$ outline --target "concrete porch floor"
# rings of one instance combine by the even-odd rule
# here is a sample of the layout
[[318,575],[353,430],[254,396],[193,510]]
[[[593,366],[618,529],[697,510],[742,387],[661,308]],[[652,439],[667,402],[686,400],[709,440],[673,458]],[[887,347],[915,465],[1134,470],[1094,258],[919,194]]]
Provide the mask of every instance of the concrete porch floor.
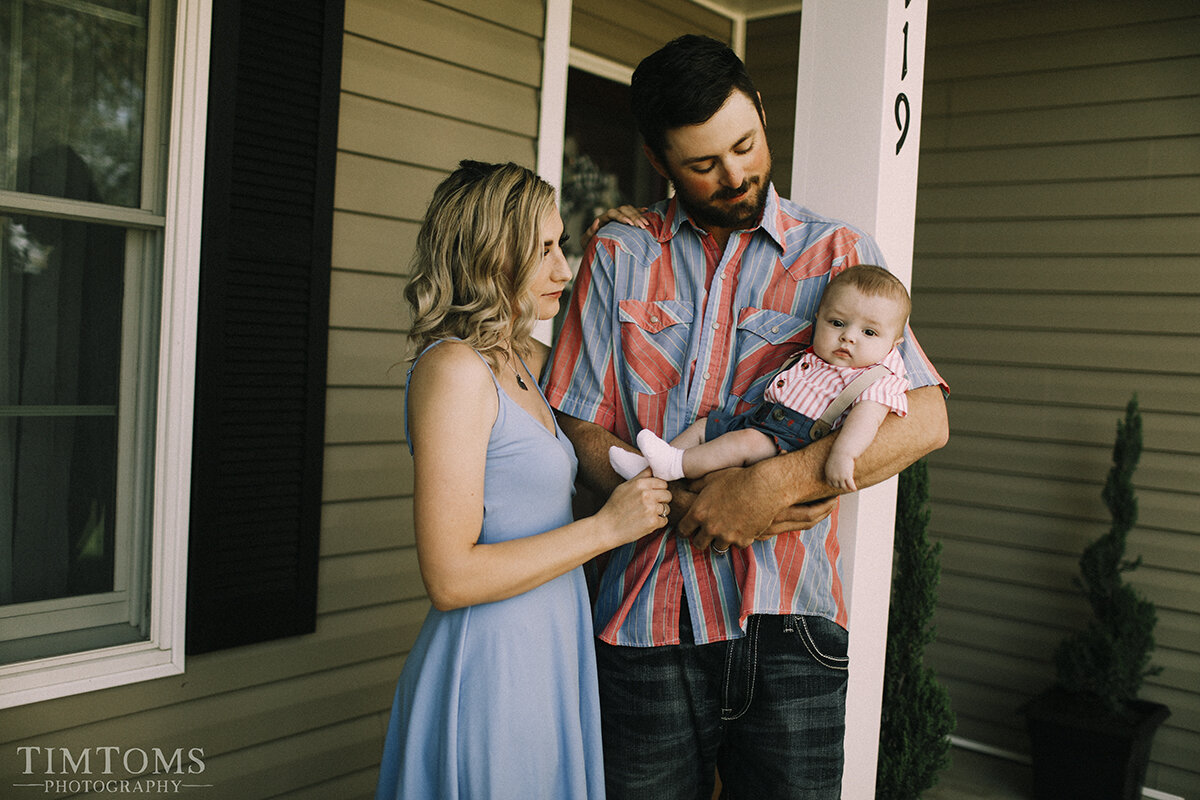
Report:
[[954,746],[951,751],[951,766],[940,775],[937,785],[922,795],[922,800],[1029,800],[1033,799],[1032,780],[1032,768],[1028,765]]

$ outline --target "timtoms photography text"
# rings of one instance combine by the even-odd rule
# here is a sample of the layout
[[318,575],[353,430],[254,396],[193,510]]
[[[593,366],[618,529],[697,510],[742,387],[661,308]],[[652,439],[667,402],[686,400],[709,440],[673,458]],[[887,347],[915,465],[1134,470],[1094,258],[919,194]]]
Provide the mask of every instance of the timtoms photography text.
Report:
[[145,796],[179,794],[186,789],[211,788],[212,784],[198,782],[206,769],[203,747],[173,749],[108,746],[87,747],[76,750],[64,747],[18,746],[16,750],[23,780],[13,782],[11,787],[46,794],[74,794],[82,792],[141,795]]

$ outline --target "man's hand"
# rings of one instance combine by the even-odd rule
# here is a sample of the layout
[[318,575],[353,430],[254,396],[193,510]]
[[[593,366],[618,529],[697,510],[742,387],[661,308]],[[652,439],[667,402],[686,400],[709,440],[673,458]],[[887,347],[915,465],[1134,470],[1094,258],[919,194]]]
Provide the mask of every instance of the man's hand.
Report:
[[768,539],[780,534],[810,529],[831,515],[836,508],[838,501],[838,497],[831,497],[820,500],[797,504],[783,508],[776,516],[772,523],[765,532],[758,535],[757,539],[762,540]]
[[685,479],[669,482],[668,487],[672,493],[669,523],[676,526],[676,532],[681,521],[687,514],[698,496],[697,492],[693,486],[693,482]]
[[758,479],[759,473],[751,469],[730,468],[712,473],[692,482],[689,488],[697,493],[677,527],[677,532],[691,540],[692,546],[699,548],[714,546],[719,551],[731,546],[747,547],[757,540],[765,540],[784,532],[809,529],[828,517],[836,506],[836,497],[803,504],[779,507],[779,494],[770,490],[770,485]]

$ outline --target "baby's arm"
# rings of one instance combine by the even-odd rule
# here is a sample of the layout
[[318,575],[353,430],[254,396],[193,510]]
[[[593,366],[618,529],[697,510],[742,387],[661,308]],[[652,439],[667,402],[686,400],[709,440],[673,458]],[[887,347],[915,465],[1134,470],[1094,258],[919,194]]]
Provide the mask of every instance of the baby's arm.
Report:
[[862,400],[852,407],[832,444],[825,466],[826,478],[831,485],[842,491],[858,491],[854,481],[854,471],[855,461],[872,442],[880,425],[890,410],[888,406],[871,400]]

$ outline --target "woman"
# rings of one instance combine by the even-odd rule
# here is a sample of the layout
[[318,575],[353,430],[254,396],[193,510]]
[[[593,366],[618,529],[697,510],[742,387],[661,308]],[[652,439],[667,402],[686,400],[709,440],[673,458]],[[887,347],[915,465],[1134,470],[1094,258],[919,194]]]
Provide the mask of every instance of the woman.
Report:
[[415,312],[410,336],[418,349],[407,384],[407,426],[415,466],[414,515],[420,572],[433,605],[402,671],[387,736],[376,798],[602,798],[602,755],[590,609],[581,563],[663,526],[671,497],[664,481],[646,476],[624,483],[596,515],[573,523],[570,505],[577,458],[536,384],[548,350],[529,337],[535,320],[553,319],[570,272],[562,252],[562,226],[551,187],[524,167],[464,161],[436,190],[419,234],[407,297]]

